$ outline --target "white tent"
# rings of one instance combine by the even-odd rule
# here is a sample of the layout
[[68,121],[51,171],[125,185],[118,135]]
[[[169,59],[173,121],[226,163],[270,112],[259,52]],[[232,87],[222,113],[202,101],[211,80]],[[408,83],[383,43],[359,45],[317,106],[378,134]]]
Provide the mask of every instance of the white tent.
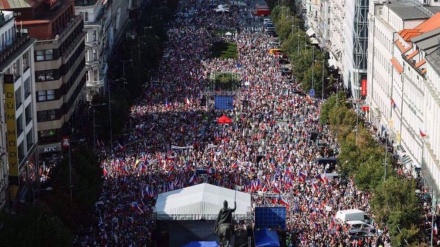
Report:
[[208,220],[216,220],[219,211],[223,206],[223,201],[226,200],[230,208],[234,208],[234,198],[236,198],[237,208],[234,214],[234,218],[238,220],[246,219],[248,210],[251,208],[251,196],[250,194],[213,185],[206,183],[196,185],[160,194],[158,196],[154,210],[157,215],[157,220],[199,220],[203,219]]

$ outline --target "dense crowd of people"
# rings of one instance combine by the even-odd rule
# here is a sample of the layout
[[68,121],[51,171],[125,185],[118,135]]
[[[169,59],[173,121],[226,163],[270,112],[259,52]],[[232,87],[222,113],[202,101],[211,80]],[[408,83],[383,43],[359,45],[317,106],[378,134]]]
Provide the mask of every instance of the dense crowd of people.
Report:
[[[152,209],[158,194],[204,182],[229,188],[240,185],[243,190],[253,194],[253,206],[265,204],[286,206],[288,212],[286,233],[291,246],[376,246],[376,237],[354,238],[348,234],[344,226],[333,220],[337,210],[357,208],[369,213],[369,194],[357,190],[352,181],[326,177],[326,166],[318,165],[315,160],[320,157],[334,156],[338,148],[337,141],[325,125],[319,124],[320,101],[305,95],[294,93],[301,88],[282,75],[277,58],[268,54],[267,47],[269,36],[261,32],[248,20],[252,17],[246,7],[230,7],[230,13],[214,13],[208,2],[180,1],[180,8],[183,13],[193,13],[178,15],[169,26],[167,44],[161,64],[146,87],[145,94],[131,109],[131,115],[126,127],[126,134],[101,163],[105,178],[101,197],[96,206],[99,217],[99,223],[90,239],[97,245],[105,246],[115,242],[118,246],[154,246],[153,239],[154,222]],[[208,89],[211,75],[224,72],[236,73],[241,79],[243,85],[235,94],[233,109],[220,111],[212,109],[212,99],[207,97],[207,104],[201,104],[204,92]],[[211,57],[210,46],[224,37],[237,43],[240,58],[223,60]],[[212,33],[213,29],[239,26],[239,31],[230,36],[219,36]],[[232,124],[218,125],[216,119],[224,114],[232,120]],[[207,170],[207,179],[196,175],[196,170]],[[384,245],[390,246],[389,239],[383,237]],[[318,137],[311,139],[311,133],[319,133]],[[267,194],[263,199],[257,192]]]

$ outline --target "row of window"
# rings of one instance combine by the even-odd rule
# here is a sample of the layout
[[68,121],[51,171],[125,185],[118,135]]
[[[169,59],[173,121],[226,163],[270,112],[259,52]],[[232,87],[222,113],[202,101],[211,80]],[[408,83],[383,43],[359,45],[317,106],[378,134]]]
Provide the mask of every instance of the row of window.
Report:
[[52,90],[41,90],[37,92],[37,97],[38,95],[37,101],[39,102],[50,101],[55,100],[55,90],[51,89]]
[[57,60],[64,51],[71,45],[72,45],[72,41],[79,35],[81,34],[82,30],[81,25],[79,25],[72,33],[63,43],[59,49],[55,49],[39,50],[35,51],[35,61],[39,62],[44,61],[48,61]]

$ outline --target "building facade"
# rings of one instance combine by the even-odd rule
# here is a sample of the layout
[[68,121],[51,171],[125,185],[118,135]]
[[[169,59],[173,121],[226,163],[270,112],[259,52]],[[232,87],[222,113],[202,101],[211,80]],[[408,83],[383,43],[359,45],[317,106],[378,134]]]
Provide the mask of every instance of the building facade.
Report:
[[38,147],[40,155],[44,156],[61,150],[61,141],[63,136],[73,133],[81,122],[79,117],[82,113],[86,100],[85,93],[85,35],[82,17],[75,15],[73,0],[59,0],[41,1],[33,0],[23,1],[3,0],[1,7],[15,12],[17,21],[24,32],[29,34],[33,38],[37,39],[34,50],[36,102],[38,138]]
[[116,47],[125,39],[125,35],[130,19],[130,14],[134,10],[138,10],[142,2],[134,0],[75,0],[75,11],[77,15],[82,16],[84,23],[84,29],[86,33],[86,64],[87,72],[86,71],[87,98],[88,102],[92,99],[94,94],[101,93],[105,93],[107,82],[108,62],[115,54]]
[[[0,130],[0,208],[4,207],[7,201],[13,201],[25,185],[35,181],[36,176],[36,166],[38,159],[36,156],[37,134],[35,81],[34,76],[34,44],[35,40],[30,38],[27,33],[22,33],[22,29],[20,25],[16,25],[13,11],[0,11],[0,36],[2,37],[0,43],[0,65],[1,81],[0,94],[2,105],[0,112],[1,119]],[[9,184],[9,191],[7,188]]]
[[438,85],[433,84],[439,80],[438,68],[434,68],[438,62],[440,31],[440,7],[424,6],[415,2],[403,2],[385,3],[373,2],[369,5],[371,10],[369,14],[370,25],[368,61],[368,91],[366,103],[369,107],[369,119],[378,129],[378,134],[388,138],[395,146],[404,151],[401,160],[407,170],[417,177],[423,171],[423,177],[431,180],[431,184],[438,189],[440,185],[438,151],[440,147],[438,130],[439,124],[435,120],[438,116],[439,103],[438,96],[440,91]]
[[85,42],[86,52],[85,58],[86,62],[86,77],[87,101],[91,101],[94,95],[102,92],[104,88],[104,80],[103,75],[105,75],[106,55],[105,53],[107,44],[107,33],[110,20],[108,12],[110,3],[96,0],[91,1],[85,0],[75,0],[75,14],[83,17],[84,23],[84,30],[86,34]]
[[362,99],[361,83],[366,81],[367,67],[368,29],[368,16],[369,0],[304,0],[302,6],[304,10],[302,16],[306,23],[306,34],[311,37],[311,43],[317,45],[322,49],[328,51],[330,55],[328,62],[329,66],[338,69],[341,76],[344,87],[349,90],[355,99]]

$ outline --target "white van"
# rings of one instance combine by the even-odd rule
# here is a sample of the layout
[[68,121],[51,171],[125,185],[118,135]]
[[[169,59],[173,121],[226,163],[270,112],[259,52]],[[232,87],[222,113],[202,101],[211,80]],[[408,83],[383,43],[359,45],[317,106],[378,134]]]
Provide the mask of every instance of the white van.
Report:
[[364,211],[357,209],[350,209],[346,210],[343,210],[337,211],[335,218],[341,222],[346,223],[344,222],[351,221],[355,221],[355,220],[364,222],[368,223],[370,222],[370,218]]

